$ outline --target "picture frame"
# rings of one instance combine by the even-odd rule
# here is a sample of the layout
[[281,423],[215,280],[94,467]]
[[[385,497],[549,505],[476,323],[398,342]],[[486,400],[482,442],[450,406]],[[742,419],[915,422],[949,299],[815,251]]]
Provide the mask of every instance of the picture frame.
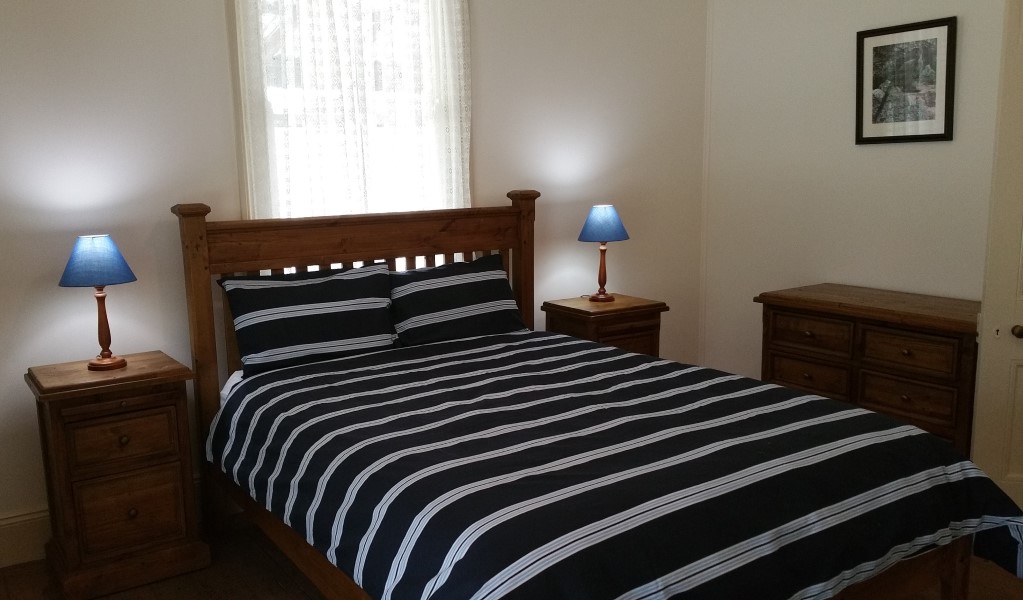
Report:
[[856,103],[856,144],[938,141],[953,140],[957,17],[945,18],[857,32]]

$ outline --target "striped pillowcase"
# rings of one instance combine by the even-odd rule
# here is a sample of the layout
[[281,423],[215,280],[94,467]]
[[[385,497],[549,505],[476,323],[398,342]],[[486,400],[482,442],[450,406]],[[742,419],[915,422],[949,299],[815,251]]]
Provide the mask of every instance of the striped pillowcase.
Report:
[[228,277],[218,281],[226,293],[234,321],[235,332],[245,376],[292,365],[393,347],[396,337],[390,315],[390,292],[389,273],[386,265],[373,265],[362,268],[266,277]]
[[523,330],[525,326],[522,320],[499,255],[489,255],[468,263],[453,263],[436,267],[403,272],[391,273],[391,289],[392,313],[399,342],[405,345],[414,345],[461,338]]

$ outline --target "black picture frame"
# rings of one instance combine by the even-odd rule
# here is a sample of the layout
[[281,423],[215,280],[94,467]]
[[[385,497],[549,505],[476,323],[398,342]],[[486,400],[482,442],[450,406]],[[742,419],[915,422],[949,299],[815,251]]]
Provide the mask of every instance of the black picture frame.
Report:
[[857,32],[856,105],[856,144],[938,141],[953,140],[957,17],[939,19]]

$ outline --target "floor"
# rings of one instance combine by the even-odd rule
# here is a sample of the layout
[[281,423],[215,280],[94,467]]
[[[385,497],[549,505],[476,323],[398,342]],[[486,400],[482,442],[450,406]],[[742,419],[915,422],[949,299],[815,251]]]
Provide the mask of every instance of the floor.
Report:
[[[241,517],[237,517],[238,523],[210,542],[214,564],[206,569],[127,591],[105,596],[102,600],[179,600],[183,599],[240,600],[324,600],[322,596],[260,532]],[[59,600],[61,596],[43,560],[0,569],[0,600]]]
[[[294,568],[257,530],[240,518],[238,525],[231,528],[212,543],[214,563],[210,568],[166,580],[147,586],[107,596],[102,600],[170,600],[193,599],[230,600],[323,600],[322,596]],[[43,560],[0,569],[0,600],[58,600],[60,596]],[[1023,583],[991,563],[975,558],[971,567],[970,600],[1023,600]]]

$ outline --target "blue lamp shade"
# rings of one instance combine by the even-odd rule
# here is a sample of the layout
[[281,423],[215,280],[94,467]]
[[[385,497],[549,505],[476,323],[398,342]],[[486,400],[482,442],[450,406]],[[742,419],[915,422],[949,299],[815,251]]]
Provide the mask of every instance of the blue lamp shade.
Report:
[[60,287],[98,287],[133,282],[137,279],[121,254],[118,248],[109,235],[78,236],[59,283]]
[[628,240],[629,236],[620,219],[613,205],[596,205],[591,208],[577,241],[590,242],[607,242]]

